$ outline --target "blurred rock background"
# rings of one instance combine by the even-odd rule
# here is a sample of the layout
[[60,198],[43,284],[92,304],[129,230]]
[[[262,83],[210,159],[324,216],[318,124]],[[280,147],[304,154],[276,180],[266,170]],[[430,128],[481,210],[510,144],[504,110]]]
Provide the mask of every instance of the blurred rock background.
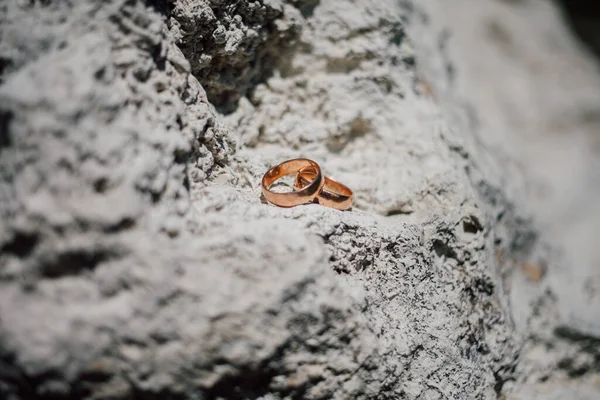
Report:
[[[581,1],[545,2],[530,0],[441,1],[379,0],[122,0],[98,1],[14,0],[0,6],[0,398],[15,399],[563,399],[597,399],[600,395],[600,247],[596,245],[600,214],[600,75],[598,69],[598,15]],[[355,190],[356,206],[347,213],[312,205],[281,209],[261,201],[259,182],[271,165],[298,156],[313,158],[329,174]]]

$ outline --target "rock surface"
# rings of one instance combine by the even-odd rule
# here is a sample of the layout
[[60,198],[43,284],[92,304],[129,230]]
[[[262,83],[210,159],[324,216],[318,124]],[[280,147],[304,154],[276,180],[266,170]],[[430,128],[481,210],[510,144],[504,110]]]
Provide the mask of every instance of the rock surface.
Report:
[[[564,2],[565,9],[551,3],[483,1],[476,4],[459,0],[442,3],[426,2],[404,3],[408,30],[413,38],[419,65],[456,131],[471,133],[452,145],[469,164],[469,174],[496,223],[496,231],[509,234],[496,243],[501,262],[499,266],[508,295],[515,328],[524,336],[515,388],[505,391],[517,398],[560,398],[566,393],[577,393],[574,398],[591,399],[600,396],[598,347],[600,335],[600,253],[594,234],[600,221],[600,175],[598,149],[600,98],[600,68],[591,51],[597,50],[597,30],[589,28],[597,15],[591,10],[583,11],[579,2]],[[569,30],[570,25],[585,41],[581,42]]]
[[[417,2],[390,0],[180,0],[82,2],[33,1],[9,2],[0,8],[0,398],[89,399],[167,398],[180,399],[423,399],[474,398],[555,399],[574,392],[582,399],[597,398],[600,391],[599,254],[591,233],[600,218],[597,139],[600,76],[594,61],[580,46],[550,4],[527,2]],[[326,172],[355,190],[355,208],[347,213],[312,205],[283,209],[266,204],[260,197],[259,181],[268,167],[298,155],[315,159]]]

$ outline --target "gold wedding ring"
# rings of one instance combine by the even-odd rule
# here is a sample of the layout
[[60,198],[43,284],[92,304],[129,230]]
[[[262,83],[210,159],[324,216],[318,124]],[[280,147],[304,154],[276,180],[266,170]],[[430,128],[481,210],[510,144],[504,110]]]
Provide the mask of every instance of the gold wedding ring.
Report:
[[[262,179],[262,192],[267,201],[275,205],[282,207],[292,207],[298,205],[312,202],[320,191],[324,184],[324,180],[319,165],[312,160],[301,158],[286,161],[272,168],[266,172]],[[286,175],[296,173],[304,168],[310,168],[314,173],[305,182],[302,188],[288,193],[276,193],[269,190],[274,182]]]
[[[315,203],[340,210],[346,210],[352,207],[354,196],[352,190],[346,186],[332,179],[325,177],[324,180],[324,184],[321,190],[313,201]],[[299,170],[294,185],[294,189],[299,190],[303,188],[316,176],[318,171],[312,166],[304,167]]]
[[[303,158],[299,158],[286,161],[272,168],[266,172],[262,179],[262,193],[269,203],[282,207],[291,207],[312,202],[318,204],[340,210],[347,210],[351,208],[353,203],[354,197],[352,190],[346,186],[332,179],[323,176],[320,166],[315,162],[311,160]],[[295,173],[297,174],[295,179],[293,192],[283,193],[277,193],[270,190],[271,187],[276,181],[284,176]]]

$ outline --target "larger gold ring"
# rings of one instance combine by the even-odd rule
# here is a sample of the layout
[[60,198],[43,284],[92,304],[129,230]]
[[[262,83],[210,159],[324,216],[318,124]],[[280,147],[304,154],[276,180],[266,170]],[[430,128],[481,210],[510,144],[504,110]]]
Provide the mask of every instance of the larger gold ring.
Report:
[[[275,205],[282,207],[292,207],[298,205],[312,202],[321,190],[325,182],[319,165],[312,160],[301,158],[286,161],[272,168],[266,172],[262,179],[262,192],[267,201]],[[276,193],[269,190],[274,182],[286,175],[297,173],[302,169],[307,167],[311,168],[310,170],[313,174],[310,179],[304,181],[305,185],[301,188],[293,192],[285,193]]]

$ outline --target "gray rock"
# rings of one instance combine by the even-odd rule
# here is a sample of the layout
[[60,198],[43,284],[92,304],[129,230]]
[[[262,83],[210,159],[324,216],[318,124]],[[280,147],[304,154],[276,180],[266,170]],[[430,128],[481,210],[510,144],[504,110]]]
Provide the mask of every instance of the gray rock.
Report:
[[[544,47],[489,66],[495,59],[485,60],[482,76],[471,76],[479,52],[495,38],[474,39],[468,30],[499,10],[457,2],[453,11],[438,3],[367,0],[297,1],[187,0],[86,2],[14,2],[0,6],[0,293],[0,398],[346,399],[543,398],[549,389],[593,399],[598,371],[594,263],[595,248],[559,241],[580,224],[561,234],[551,213],[574,200],[595,220],[591,198],[578,191],[571,200],[558,197],[577,176],[593,191],[593,176],[582,174],[596,159],[591,155],[556,179],[537,164],[520,168],[516,154],[534,155],[535,146],[523,146],[519,133],[530,135],[541,148],[561,150],[539,133],[556,124],[556,135],[573,128],[590,137],[594,127],[580,113],[596,106],[594,69],[546,5],[503,19],[495,34],[507,23],[526,29],[550,29],[561,56]],[[270,166],[299,155],[315,159],[326,172],[355,190],[354,210],[341,212],[311,204],[284,210],[261,201],[260,178]],[[581,70],[566,87],[572,102],[559,100],[552,76],[572,60]],[[529,187],[550,187],[550,201],[537,209]],[[541,101],[532,119],[525,118],[528,92]],[[513,114],[497,105],[518,103],[519,125],[507,129]],[[538,76],[520,65],[536,59],[549,73]],[[498,91],[497,103],[473,83],[483,80]],[[473,9],[473,25],[459,23],[460,10]],[[511,86],[490,78],[499,71],[510,71]],[[573,117],[559,124],[553,114],[561,109]],[[487,141],[501,136],[515,151]],[[519,83],[530,79],[530,89],[520,91]],[[454,53],[461,45],[474,53]],[[540,18],[528,28],[526,17]],[[539,84],[553,87],[536,93]]]
[[[597,61],[589,50],[597,49],[597,29],[590,29],[594,14],[574,3],[564,2],[564,9],[550,2],[467,2],[458,0],[447,2],[403,2],[408,31],[414,39],[421,70],[460,137],[452,146],[468,163],[471,181],[478,189],[496,223],[496,232],[501,234],[495,242],[500,261],[499,265],[511,306],[511,314],[518,331],[525,335],[514,393],[529,393],[522,398],[551,398],[545,391],[556,387],[556,393],[567,393],[584,381],[592,381],[599,371],[596,350],[600,333],[600,255],[594,234],[600,221],[598,173],[598,120],[593,117],[600,109],[600,78]],[[595,388],[594,398],[600,395],[598,385],[590,385],[574,398],[588,398],[583,393]],[[588,39],[589,48],[574,33]]]
[[182,50],[190,64],[193,74],[201,81],[213,104],[227,112],[235,109],[238,99],[252,91],[255,85],[265,80],[273,71],[275,63],[294,47],[295,42],[301,30],[301,15],[298,9],[285,4],[280,0],[262,1],[173,1],[169,23],[173,41]]

